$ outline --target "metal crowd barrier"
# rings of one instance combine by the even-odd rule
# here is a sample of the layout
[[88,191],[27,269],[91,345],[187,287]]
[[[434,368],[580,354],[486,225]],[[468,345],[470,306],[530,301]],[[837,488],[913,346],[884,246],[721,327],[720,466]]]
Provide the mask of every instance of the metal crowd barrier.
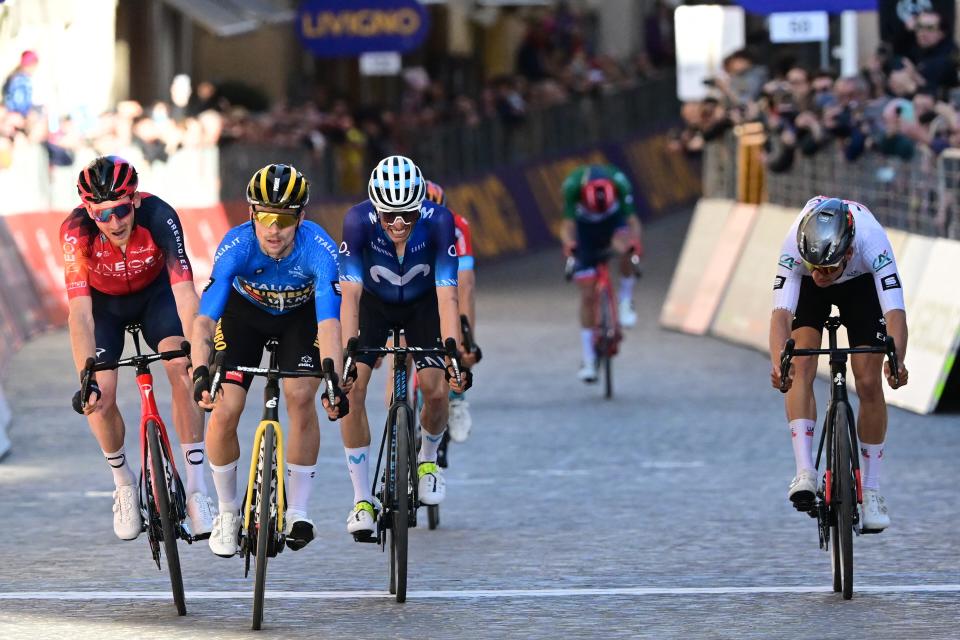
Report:
[[[865,203],[884,226],[928,236],[960,239],[960,206],[956,194],[960,186],[960,149],[948,149],[936,157],[929,149],[919,146],[912,160],[906,161],[869,152],[852,162],[846,160],[835,147],[829,146],[808,157],[798,152],[790,170],[785,172],[766,171],[762,165],[762,157],[752,152],[758,143],[755,132],[739,131],[705,145],[703,187],[706,197],[732,198],[745,202],[756,202],[756,172],[761,170],[765,201],[799,209],[811,196],[819,194],[835,195]],[[745,173],[755,177],[750,181]]]

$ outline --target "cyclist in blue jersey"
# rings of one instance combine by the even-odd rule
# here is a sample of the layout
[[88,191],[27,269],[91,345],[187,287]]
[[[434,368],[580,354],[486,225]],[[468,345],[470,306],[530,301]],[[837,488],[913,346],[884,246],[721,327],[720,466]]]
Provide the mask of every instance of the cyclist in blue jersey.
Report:
[[[425,203],[426,182],[419,168],[408,157],[390,156],[379,162],[371,175],[368,187],[369,199],[351,208],[344,218],[340,281],[343,292],[341,319],[344,340],[358,335],[360,347],[382,347],[391,328],[403,328],[408,346],[438,349],[441,337],[453,337],[461,344],[457,290],[458,265],[453,217],[442,204]],[[448,419],[448,391],[463,392],[471,385],[472,375],[466,369],[459,385],[451,375],[450,362],[436,357],[422,356],[414,358],[424,402],[421,420],[423,435],[418,456],[419,500],[424,504],[439,504],[445,496],[445,484],[436,460]],[[376,506],[368,481],[370,433],[365,406],[366,392],[375,357],[359,355],[355,372],[344,373],[354,379],[348,396],[353,409],[340,424],[354,495],[354,507],[348,517],[348,531],[353,534],[375,531]]]
[[[271,164],[253,174],[247,189],[251,220],[229,231],[217,249],[211,277],[203,292],[193,332],[194,395],[201,407],[212,410],[207,433],[207,450],[220,505],[209,542],[212,552],[226,558],[237,554],[240,523],[236,473],[240,452],[236,431],[252,378],[234,369],[239,366],[259,366],[267,338],[277,337],[279,367],[289,370],[319,370],[322,358],[333,357],[339,375],[341,364],[340,300],[336,244],[322,227],[304,219],[304,209],[309,197],[309,182],[291,165]],[[297,551],[315,537],[315,528],[306,511],[319,449],[319,424],[315,401],[319,385],[318,378],[287,378],[281,383],[291,426],[286,457],[286,545]],[[222,394],[214,399],[209,396],[211,346],[225,354]],[[343,416],[349,409],[342,391],[338,389],[339,397],[332,407],[324,396],[323,405],[331,421]]]

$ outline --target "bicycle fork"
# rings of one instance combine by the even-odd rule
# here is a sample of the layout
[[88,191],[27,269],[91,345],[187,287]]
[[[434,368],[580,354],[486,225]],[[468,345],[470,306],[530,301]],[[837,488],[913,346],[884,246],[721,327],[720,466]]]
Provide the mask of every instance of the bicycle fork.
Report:
[[[252,503],[257,474],[262,469],[264,434],[267,428],[273,428],[276,446],[275,450],[277,486],[277,525],[278,531],[284,531],[285,498],[284,479],[285,475],[282,430],[278,422],[271,420],[264,420],[259,425],[255,433],[245,501],[243,531],[249,531],[251,512],[257,506]],[[263,500],[265,492],[269,500],[269,490],[262,487],[256,499]],[[261,527],[265,527],[264,523],[258,523]],[[269,480],[263,479],[264,484]]]

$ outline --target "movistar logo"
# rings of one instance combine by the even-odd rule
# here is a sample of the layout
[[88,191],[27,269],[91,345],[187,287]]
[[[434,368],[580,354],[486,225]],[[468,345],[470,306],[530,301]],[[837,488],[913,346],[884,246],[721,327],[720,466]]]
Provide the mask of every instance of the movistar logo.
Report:
[[366,459],[366,454],[361,452],[360,456],[356,457],[348,454],[348,458],[350,463],[355,464],[359,464]]
[[379,283],[381,278],[395,286],[403,286],[407,284],[420,274],[428,276],[430,272],[430,266],[425,264],[421,264],[414,267],[402,276],[381,265],[375,265],[370,268],[370,275],[374,282]]

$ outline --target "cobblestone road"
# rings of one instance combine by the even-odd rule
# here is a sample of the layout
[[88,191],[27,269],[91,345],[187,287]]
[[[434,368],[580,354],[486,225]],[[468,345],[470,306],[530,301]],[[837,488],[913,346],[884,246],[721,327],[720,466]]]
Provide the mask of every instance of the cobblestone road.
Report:
[[[371,545],[356,545],[344,530],[351,494],[337,428],[324,422],[319,473],[310,509],[321,535],[305,551],[283,553],[270,567],[263,638],[482,638],[955,638],[960,585],[960,503],[954,490],[960,447],[960,420],[954,415],[923,417],[893,409],[883,481],[894,525],[882,535],[856,539],[856,594],[848,603],[829,591],[829,556],[818,549],[814,521],[793,512],[784,495],[794,467],[779,394],[768,388],[766,357],[729,344],[662,331],[656,321],[689,216],[684,214],[649,226],[647,276],[638,288],[640,320],[616,362],[616,398],[610,402],[575,380],[578,352],[574,288],[563,282],[561,260],[550,252],[485,267],[479,277],[479,339],[486,355],[470,398],[475,425],[470,441],[453,449],[441,529],[412,531],[410,600],[401,606],[386,596],[387,558]],[[19,353],[3,381],[15,413],[12,453],[0,467],[0,638],[228,638],[248,636],[252,579],[243,579],[241,561],[216,558],[203,544],[181,549],[189,615],[178,619],[167,595],[167,576],[152,565],[145,540],[123,543],[112,535],[110,513],[111,477],[83,420],[68,408],[73,385],[67,335],[59,331],[36,340]],[[259,412],[255,405],[245,414],[240,433],[244,461]],[[130,419],[138,412],[131,376],[120,405]],[[384,410],[371,408],[372,421],[378,425]],[[128,450],[137,448],[135,433],[127,439]]]

